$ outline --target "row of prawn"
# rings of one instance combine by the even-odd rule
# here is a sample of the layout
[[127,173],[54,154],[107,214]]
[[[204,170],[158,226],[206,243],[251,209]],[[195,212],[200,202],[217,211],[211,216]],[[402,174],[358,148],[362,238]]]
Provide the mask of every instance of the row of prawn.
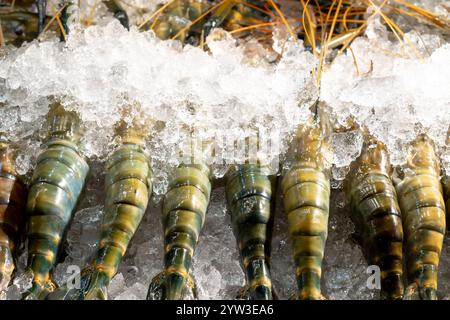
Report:
[[[123,121],[117,124],[116,135],[118,145],[106,161],[105,196],[105,209],[98,248],[94,258],[81,273],[80,288],[64,285],[58,288],[52,280],[51,273],[58,257],[65,233],[88,176],[89,166],[81,152],[79,144],[83,134],[82,125],[76,113],[67,111],[57,103],[50,108],[48,116],[48,132],[44,150],[39,156],[28,188],[15,171],[13,152],[4,138],[0,145],[0,279],[1,289],[6,289],[14,270],[14,252],[26,221],[28,252],[27,271],[33,276],[32,287],[24,294],[23,299],[107,299],[107,286],[116,273],[129,244],[142,219],[152,192],[152,172],[150,162],[144,148],[147,133],[145,125],[128,126]],[[381,271],[381,297],[387,299],[401,299],[405,292],[403,277],[403,252],[406,256],[407,295],[412,298],[437,299],[437,273],[446,224],[444,192],[450,201],[450,178],[444,179],[444,190],[441,183],[439,159],[433,141],[422,133],[410,144],[406,164],[393,173],[386,147],[367,133],[360,157],[352,163],[346,187],[357,235],[369,264],[378,265]],[[305,124],[300,125],[291,146],[292,161],[282,173],[281,185],[289,235],[292,242],[298,290],[293,299],[323,299],[320,286],[329,212],[331,135],[332,128],[327,111],[320,107]],[[171,170],[169,186],[162,205],[162,220],[164,231],[164,270],[151,281],[147,299],[181,299],[191,292],[196,296],[195,283],[190,274],[191,264],[207,211],[211,190],[211,170],[208,160],[211,155],[211,143],[206,143],[186,162]],[[242,299],[276,299],[270,275],[270,245],[276,177],[270,175],[264,158],[253,162],[231,166],[226,176],[226,197],[247,283],[237,296]]]

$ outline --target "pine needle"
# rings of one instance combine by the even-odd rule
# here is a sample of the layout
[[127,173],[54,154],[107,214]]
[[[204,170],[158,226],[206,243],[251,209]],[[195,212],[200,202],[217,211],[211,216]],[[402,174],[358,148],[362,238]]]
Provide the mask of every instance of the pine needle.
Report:
[[1,23],[0,24],[0,47],[6,46],[5,45],[5,41],[2,28]]
[[[321,76],[322,72],[325,61],[325,58],[328,51],[328,46],[332,38],[338,15],[342,4],[342,0],[339,0],[337,6],[329,33],[328,34],[328,39],[323,43],[325,44],[321,47],[320,54],[319,65],[317,75],[317,80],[320,84]],[[327,15],[327,20],[328,22],[328,18],[331,14],[331,11],[334,6],[337,0],[333,0],[333,2]]]
[[296,34],[292,31],[291,27],[283,14],[273,0],[268,0],[270,5],[273,7],[282,20],[284,24],[288,30],[292,37],[295,41],[296,43],[298,40]]
[[271,26],[276,24],[276,22],[265,22],[267,23],[262,23],[248,26],[242,27],[231,31],[228,33],[232,34],[244,31],[258,28],[266,26]]
[[58,15],[58,18],[61,14],[61,13],[67,5],[67,3],[64,3],[64,4],[50,20],[44,28],[41,34],[43,34],[49,29],[51,25],[55,20]]
[[66,41],[67,37],[67,35],[64,29],[62,22],[60,18],[60,13],[61,13],[65,6],[65,4],[60,10],[56,10],[56,9],[50,0],[48,3],[53,12],[55,18],[62,34],[64,41]]
[[317,27],[316,21],[313,21],[313,17],[311,14],[310,10],[308,10],[309,0],[305,3],[304,0],[300,0],[303,8],[302,20],[303,22],[303,27],[307,41],[311,45],[313,50],[312,49],[314,56],[316,53],[316,25]]
[[350,46],[349,49],[351,53],[353,60],[356,70],[357,75],[358,77],[360,76],[360,72],[356,57],[352,48]]
[[423,58],[417,48],[409,39],[404,33],[398,26],[398,25],[382,12],[381,8],[386,4],[387,0],[384,0],[381,6],[379,7],[375,4],[374,4],[372,0],[368,0],[371,5],[378,13],[388,25],[390,27],[394,34],[396,36],[400,43],[402,43],[402,38],[405,39],[410,46],[416,54],[416,55],[419,59]]

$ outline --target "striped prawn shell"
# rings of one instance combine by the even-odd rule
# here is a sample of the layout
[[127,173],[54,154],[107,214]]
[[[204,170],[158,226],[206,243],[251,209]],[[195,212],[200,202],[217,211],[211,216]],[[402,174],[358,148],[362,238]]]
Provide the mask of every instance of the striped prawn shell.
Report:
[[381,273],[381,297],[385,299],[401,299],[404,293],[403,278],[403,255],[402,250],[403,232],[401,214],[397,198],[397,194],[391,179],[392,170],[386,146],[376,140],[372,139],[365,142],[360,156],[352,165],[348,182],[350,185],[347,191],[350,201],[352,219],[355,223],[356,233],[362,245],[364,253],[369,264],[379,266]]
[[105,213],[101,228],[101,237],[97,254],[94,264],[94,268],[103,273],[109,281],[116,273],[120,263],[127,249],[129,243],[136,231],[142,219],[147,207],[152,191],[152,172],[149,160],[140,145],[130,143],[121,145],[118,149],[113,152],[106,164],[106,171],[105,186],[106,190]]
[[282,187],[284,198],[284,207],[288,221],[288,232],[293,244],[293,253],[296,270],[296,274],[298,289],[298,299],[322,299],[320,280],[321,282],[322,264],[324,254],[325,244],[328,232],[328,224],[330,187],[329,176],[319,169],[301,166],[294,168],[283,178]]
[[192,260],[199,236],[203,226],[211,192],[210,169],[206,163],[200,161],[196,164],[183,164],[173,170],[171,175],[168,190],[164,198],[162,210],[162,221],[164,233],[164,271],[153,280],[149,290],[148,299],[153,299],[153,286],[162,286],[162,294],[159,298],[164,299],[175,300],[182,299],[186,288],[192,285],[192,280],[189,274]]
[[406,243],[406,267],[409,287],[407,294],[416,286],[420,299],[437,299],[438,269],[446,225],[444,200],[442,186],[439,179],[440,175],[440,167],[434,145],[431,139],[422,134],[417,137],[411,144],[408,153],[407,162],[403,169],[403,176],[401,180],[396,186],[403,218],[403,225]]
[[247,286],[242,294],[244,298],[255,300],[267,300],[273,298],[269,261],[270,257],[270,251],[271,229],[273,219],[272,214],[272,190],[273,182],[269,177],[269,169],[258,164],[244,164],[231,167],[226,178],[226,196],[233,226],[237,240],[244,269],[246,276]]
[[14,251],[18,244],[25,219],[25,209],[27,193],[26,187],[17,175],[14,165],[12,156],[8,146],[0,142],[0,291],[6,289],[15,268],[14,257]]
[[288,232],[293,244],[293,252],[298,290],[297,294],[293,298],[304,300],[312,300],[323,299],[321,292],[321,284],[322,264],[328,231],[329,204],[330,192],[330,165],[327,157],[330,151],[330,139],[331,135],[329,119],[324,110],[320,110],[316,125],[310,123],[300,126],[296,138],[296,151],[294,163],[283,177],[282,181],[283,201],[288,223]]
[[91,263],[81,271],[80,284],[78,288],[65,284],[45,297],[49,300],[104,300],[108,298],[107,289],[111,280],[115,275],[131,240],[140,224],[147,207],[152,191],[152,172],[149,160],[143,148],[145,141],[143,137],[145,133],[142,128],[128,128],[126,122],[120,122],[116,128],[119,140],[119,146],[109,155],[105,168],[106,173],[105,180],[105,213],[103,217],[99,242],[97,251]]
[[[447,218],[447,228],[449,228],[450,226],[449,219],[450,221],[450,161],[446,161],[448,163],[443,165],[444,176],[442,182],[443,182],[444,194],[446,201],[445,206],[446,204]],[[446,147],[446,151],[444,151],[446,154],[450,155],[450,125],[449,128],[447,132]]]
[[[450,176],[447,174],[443,181],[444,193],[446,201],[445,206],[446,206],[447,222],[447,224],[450,218]],[[448,225],[447,228],[449,227]]]
[[27,211],[29,216],[28,229],[28,268],[33,271],[33,289],[45,287],[49,290],[52,290],[50,283],[50,272],[56,260],[59,248],[86,180],[89,169],[88,165],[75,144],[67,140],[59,139],[52,139],[47,144],[47,149],[40,154],[31,181],[27,204]]

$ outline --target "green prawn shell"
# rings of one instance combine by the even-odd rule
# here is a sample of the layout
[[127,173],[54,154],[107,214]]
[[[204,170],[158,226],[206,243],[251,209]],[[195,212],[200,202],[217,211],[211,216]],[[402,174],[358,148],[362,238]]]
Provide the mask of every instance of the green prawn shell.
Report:
[[293,298],[304,300],[312,300],[323,299],[321,292],[321,284],[322,264],[328,231],[329,202],[330,194],[330,164],[328,157],[330,153],[331,135],[330,123],[324,111],[320,109],[318,121],[311,119],[307,124],[300,126],[295,139],[295,161],[282,180],[282,187],[284,199],[284,207],[288,222],[288,232],[293,244],[293,253],[296,270],[296,276],[298,288],[298,292]]
[[403,255],[402,251],[403,233],[401,214],[396,192],[391,177],[392,170],[386,146],[373,138],[367,138],[361,154],[351,167],[347,194],[350,200],[352,219],[355,223],[356,233],[362,245],[364,253],[369,264],[379,266],[381,273],[381,297],[387,299],[401,299],[404,293],[403,278]]
[[438,269],[446,225],[444,200],[442,187],[440,183],[440,167],[434,144],[430,138],[422,134],[412,142],[408,152],[407,162],[403,169],[401,181],[396,186],[403,218],[403,225],[406,243],[406,267],[409,287],[406,294],[411,298],[416,292],[421,299],[437,299]]
[[97,251],[93,260],[81,273],[81,288],[71,288],[66,285],[56,290],[47,297],[47,299],[58,300],[80,300],[107,299],[107,287],[117,271],[130,242],[140,224],[146,210],[152,191],[152,172],[149,160],[143,149],[144,142],[140,133],[133,129],[119,128],[121,141],[119,145],[108,158],[105,168],[106,172],[105,183],[106,198],[105,203],[105,212],[101,227],[101,234]]
[[203,226],[211,192],[210,171],[209,165],[199,160],[190,164],[183,164],[173,170],[170,180],[168,190],[164,198],[162,210],[162,221],[164,233],[164,271],[153,279],[149,289],[147,299],[162,299],[175,300],[182,299],[187,289],[193,289],[195,297],[196,293],[189,272],[192,262],[192,258]]
[[106,165],[106,173],[105,184],[106,190],[105,213],[101,228],[101,237],[95,260],[85,271],[92,278],[84,294],[84,299],[107,299],[107,286],[116,273],[131,240],[141,222],[147,207],[152,191],[152,172],[149,160],[140,145],[132,143],[127,143],[121,145],[110,157]]
[[[442,183],[443,181],[444,194],[446,201],[445,206],[446,204],[447,222],[447,228],[449,227],[450,211],[450,164],[449,162],[449,167],[445,168],[443,168],[443,178]],[[446,151],[450,156],[450,126],[447,133],[446,146]]]
[[33,272],[33,281],[32,288],[23,296],[28,299],[39,298],[55,288],[51,280],[50,273],[55,263],[61,243],[84,185],[89,169],[88,165],[78,149],[78,142],[80,138],[78,124],[79,120],[73,112],[67,112],[60,107],[56,107],[49,112],[50,131],[49,138],[46,144],[46,149],[39,155],[35,169],[31,179],[30,187],[27,204],[27,212],[29,216],[28,227],[28,259],[27,268]]
[[106,191],[105,214],[101,228],[102,234],[99,246],[98,256],[95,262],[95,268],[106,273],[109,279],[113,277],[133,235],[136,231],[142,219],[147,207],[152,191],[152,172],[149,160],[143,151],[141,146],[134,144],[124,144],[114,152],[110,158],[106,166],[106,176],[105,183]]
[[445,205],[446,207],[447,221],[447,223],[450,218],[450,178],[448,175],[444,178],[443,185],[444,189],[444,193],[446,201]]
[[0,141],[0,292],[5,289],[9,283],[12,275],[15,269],[14,257],[14,253],[19,241],[24,224],[25,218],[25,208],[27,195],[27,191],[26,187],[18,176],[14,164],[14,160],[10,148],[7,144]]
[[226,196],[233,226],[238,244],[247,282],[239,297],[255,300],[269,300],[273,298],[269,261],[270,254],[271,227],[273,222],[272,209],[272,193],[273,181],[269,177],[269,168],[256,164],[244,164],[232,166],[227,174],[226,181]]

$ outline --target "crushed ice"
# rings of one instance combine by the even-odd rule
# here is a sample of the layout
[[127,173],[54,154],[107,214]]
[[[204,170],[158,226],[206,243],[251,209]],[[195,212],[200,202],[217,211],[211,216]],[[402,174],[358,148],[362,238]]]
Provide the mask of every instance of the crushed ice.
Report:
[[[82,119],[87,128],[84,149],[87,156],[104,156],[110,149],[113,125],[121,118],[123,106],[139,102],[141,112],[147,117],[165,123],[161,129],[152,131],[149,143],[151,156],[157,176],[161,165],[173,162],[175,149],[185,134],[184,128],[200,128],[204,137],[215,137],[219,149],[223,148],[226,142],[241,137],[245,132],[261,128],[278,139],[292,130],[301,120],[315,94],[310,71],[316,62],[310,53],[293,46],[277,65],[263,68],[241,63],[245,56],[229,36],[209,43],[211,54],[190,46],[181,48],[178,42],[162,41],[155,38],[152,32],[127,31],[114,20],[105,27],[94,26],[78,33],[71,33],[65,45],[53,40],[28,44],[0,59],[0,79],[4,80],[0,102],[8,120],[0,125],[0,131],[5,131],[18,140],[25,139],[29,142],[34,138],[32,134],[38,131],[48,110],[48,97],[62,97],[67,108],[79,111]],[[279,150],[269,151],[268,157],[278,156]],[[31,164],[33,159],[20,159]],[[33,149],[35,144],[24,143]]]

